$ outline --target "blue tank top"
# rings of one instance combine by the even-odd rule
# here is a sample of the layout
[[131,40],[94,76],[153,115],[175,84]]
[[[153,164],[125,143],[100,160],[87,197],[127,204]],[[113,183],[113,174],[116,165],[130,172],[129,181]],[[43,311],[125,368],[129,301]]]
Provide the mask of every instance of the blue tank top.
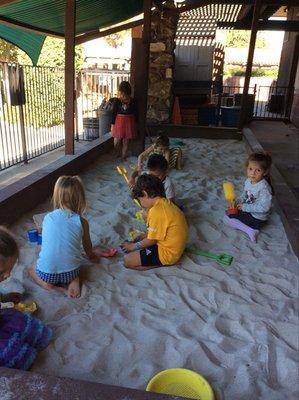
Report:
[[81,254],[81,244],[83,231],[80,216],[67,210],[57,209],[46,215],[43,222],[42,237],[42,245],[37,264],[37,269],[46,273],[61,273],[71,271],[79,267],[82,261]]

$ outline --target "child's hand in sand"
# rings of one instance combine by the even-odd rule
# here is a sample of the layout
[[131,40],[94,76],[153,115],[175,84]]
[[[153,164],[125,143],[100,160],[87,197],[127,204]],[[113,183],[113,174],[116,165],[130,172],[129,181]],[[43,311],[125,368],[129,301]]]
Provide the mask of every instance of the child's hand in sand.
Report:
[[127,242],[123,242],[121,245],[121,247],[125,249],[125,250],[130,252],[136,250],[135,243]]

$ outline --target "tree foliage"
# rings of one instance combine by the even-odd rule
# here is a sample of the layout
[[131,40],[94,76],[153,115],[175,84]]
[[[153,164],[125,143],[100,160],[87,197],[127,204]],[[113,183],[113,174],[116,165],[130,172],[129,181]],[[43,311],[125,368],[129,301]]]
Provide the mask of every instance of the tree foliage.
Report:
[[18,49],[17,47],[2,39],[0,39],[0,61],[5,62],[17,62],[18,60]]
[[[250,31],[240,30],[228,30],[226,33],[225,40],[225,44],[224,42],[225,47],[236,48],[245,48],[249,46],[250,36]],[[259,48],[263,48],[267,47],[267,43],[265,39],[262,34],[263,33],[258,32],[256,42],[256,47]]]
[[[64,68],[65,60],[65,52],[64,54],[65,43],[63,39],[60,39],[51,37],[47,37],[42,48],[40,56],[38,62],[37,66],[59,67]],[[75,47],[75,66],[77,72],[82,68],[84,60],[83,47],[80,45]],[[21,64],[31,64],[29,57],[22,51],[18,49],[18,62]]]
[[[32,63],[28,55],[15,46],[10,44],[3,40],[0,43],[0,60],[8,62],[17,62],[22,65],[28,65],[24,69],[25,88],[26,94],[27,104],[31,111],[29,116],[25,115],[26,123],[38,127],[49,127],[61,124],[64,118],[64,70],[65,58],[64,49],[65,45],[64,40],[47,36],[38,61],[38,66],[49,67],[42,70],[29,67]],[[83,46],[76,46],[75,51],[75,68],[78,73],[83,65]]]
[[114,48],[116,48],[122,45],[123,45],[124,41],[125,38],[128,33],[128,30],[123,30],[125,31],[118,32],[104,37],[104,39],[108,45]]

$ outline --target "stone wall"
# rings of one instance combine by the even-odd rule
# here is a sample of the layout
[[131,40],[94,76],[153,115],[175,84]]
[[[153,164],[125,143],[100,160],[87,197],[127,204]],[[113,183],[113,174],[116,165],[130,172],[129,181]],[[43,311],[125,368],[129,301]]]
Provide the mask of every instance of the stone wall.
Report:
[[147,123],[166,123],[170,121],[173,101],[172,88],[174,65],[174,60],[175,38],[178,20],[178,16],[168,16],[162,15],[162,18],[154,18],[159,14],[154,14],[153,21],[152,19],[149,70],[148,104],[147,115]]

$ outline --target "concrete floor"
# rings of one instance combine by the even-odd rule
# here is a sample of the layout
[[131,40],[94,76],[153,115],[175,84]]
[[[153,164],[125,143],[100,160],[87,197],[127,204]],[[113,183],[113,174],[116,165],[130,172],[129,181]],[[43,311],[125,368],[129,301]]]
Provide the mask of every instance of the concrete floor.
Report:
[[250,128],[257,139],[265,150],[271,153],[274,162],[277,168],[299,201],[299,129],[294,126],[293,125],[278,121],[255,121],[250,124]]

